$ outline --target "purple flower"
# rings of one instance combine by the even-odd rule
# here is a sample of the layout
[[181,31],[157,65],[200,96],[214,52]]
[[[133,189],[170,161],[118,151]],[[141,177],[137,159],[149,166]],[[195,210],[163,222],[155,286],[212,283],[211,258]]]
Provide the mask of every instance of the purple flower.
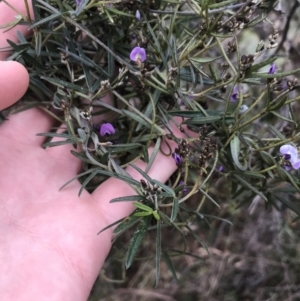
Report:
[[77,5],[80,5],[82,1],[83,0],[76,0]]
[[138,62],[136,61],[144,62],[146,59],[146,52],[144,48],[139,47],[135,47],[131,52],[130,55],[130,59],[133,61]]
[[184,181],[181,180],[178,185],[179,186],[184,186],[183,190],[183,193],[187,193],[188,191],[188,190],[185,186],[186,186],[184,182]]
[[172,156],[175,161],[176,165],[178,165],[182,164],[182,160],[183,161],[181,156],[178,154],[174,152],[172,155]]
[[221,165],[216,169],[220,172],[224,172],[225,170],[224,166],[222,165]]
[[[232,102],[236,102],[239,98],[239,90],[238,85],[235,85],[233,89],[233,91],[230,97],[230,101]],[[244,93],[244,89],[242,85],[241,88],[241,92]]]
[[[290,162],[293,168],[297,170],[298,169],[300,168],[300,160],[299,160],[297,148],[291,145],[284,145],[280,147],[280,152],[283,156],[285,160]],[[285,166],[286,171],[287,170],[290,170],[290,166]]]
[[103,136],[109,136],[115,134],[115,129],[112,124],[108,123],[105,123],[101,125],[100,131],[100,135]]
[[231,102],[234,102],[238,100],[239,94],[238,87],[236,84],[233,89],[233,91],[230,98]]
[[273,65],[272,63],[269,69],[268,74],[274,74],[276,71],[276,66],[273,62]]
[[139,11],[140,10],[137,10],[135,16],[138,21],[142,20],[141,19],[141,15]]

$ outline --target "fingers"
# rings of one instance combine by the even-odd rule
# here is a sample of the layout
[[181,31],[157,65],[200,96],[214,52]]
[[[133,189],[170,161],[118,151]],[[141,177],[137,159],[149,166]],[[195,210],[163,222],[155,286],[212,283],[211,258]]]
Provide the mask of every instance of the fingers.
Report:
[[[14,115],[9,117],[9,121],[1,125],[0,133],[4,133],[8,136],[13,137],[21,142],[37,144],[41,143],[42,138],[36,136],[36,132],[43,132],[49,129],[51,123],[49,116],[37,109],[32,109],[22,113],[22,115]],[[29,76],[24,66],[23,66],[17,62],[12,61],[2,62],[0,61],[0,110],[9,107],[19,100],[25,93],[29,85]],[[6,2],[10,5],[3,2],[0,3],[0,25],[15,21],[15,16],[19,13],[23,15],[27,14],[24,1],[16,0],[10,0]],[[16,33],[19,31],[24,35],[28,35],[28,26],[20,25],[11,29],[5,28],[0,29],[0,49],[8,47],[7,39],[17,42],[18,41]],[[9,54],[9,52],[0,51],[0,60],[5,59]],[[27,0],[30,7],[30,14],[33,18],[33,13],[31,4],[31,0]],[[11,7],[15,8],[14,11]]]
[[0,97],[1,95],[0,102],[0,110],[10,106],[20,99],[23,96],[27,89],[29,84],[29,76],[25,68],[21,64],[12,61],[8,62],[0,62]]
[[[19,14],[11,8],[12,6],[19,12],[24,15],[27,14],[25,5],[24,0],[8,0],[7,2],[11,7],[9,7],[6,3],[2,2],[0,4],[0,25],[6,24],[12,22],[16,20],[15,16]],[[0,49],[4,48],[8,46],[7,39],[8,39],[14,42],[18,41],[16,33],[19,31],[26,36],[28,35],[28,27],[23,25],[19,25],[9,30],[5,28],[0,29]],[[0,60],[4,60],[10,53],[7,51],[0,51]],[[32,19],[33,17],[33,12],[31,2],[31,0],[28,0],[28,4],[30,8],[30,13]]]

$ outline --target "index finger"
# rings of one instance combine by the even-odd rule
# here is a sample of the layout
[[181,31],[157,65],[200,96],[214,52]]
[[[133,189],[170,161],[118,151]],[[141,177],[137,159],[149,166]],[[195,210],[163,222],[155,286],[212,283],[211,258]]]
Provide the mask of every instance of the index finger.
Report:
[[[16,11],[20,12],[23,16],[27,14],[24,0],[8,0],[7,3],[11,6],[9,6],[4,2],[0,2],[0,26],[16,20],[16,16],[19,14]],[[8,39],[14,42],[18,42],[17,31],[20,31],[24,36],[28,36],[28,26],[22,25],[18,25],[11,29],[5,28],[0,28],[0,60],[4,60],[9,54],[9,51],[5,50],[1,50],[9,46],[7,42]],[[29,6],[31,19],[33,17],[33,13],[32,4],[31,0],[27,0]],[[14,11],[11,7],[15,8]]]

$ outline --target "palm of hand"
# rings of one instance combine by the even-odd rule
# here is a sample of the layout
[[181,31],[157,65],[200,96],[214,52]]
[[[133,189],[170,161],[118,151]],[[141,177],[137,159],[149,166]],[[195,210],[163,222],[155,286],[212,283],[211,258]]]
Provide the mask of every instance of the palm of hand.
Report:
[[[57,291],[61,293],[65,291],[67,287],[74,287],[75,300],[82,300],[86,299],[105,259],[109,251],[112,230],[107,230],[97,237],[97,232],[107,225],[129,214],[133,207],[129,202],[109,204],[110,199],[126,195],[131,195],[135,192],[124,182],[111,178],[106,181],[91,195],[84,191],[79,199],[78,194],[80,187],[79,181],[74,181],[59,192],[62,185],[77,174],[80,168],[80,162],[70,154],[70,147],[64,146],[46,149],[40,148],[44,138],[35,136],[36,128],[46,131],[53,122],[38,109],[33,109],[13,116],[0,127],[0,139],[1,143],[0,154],[0,170],[3,176],[0,182],[1,199],[0,224],[0,231],[2,254],[0,250],[0,261],[4,262],[5,278],[0,284],[4,288],[9,287],[8,295],[13,295],[13,291],[18,289],[19,285],[26,286],[25,290],[31,297],[35,284],[29,290],[27,280],[29,274],[40,275],[39,284],[42,291]],[[158,153],[155,161],[149,172],[149,176],[164,182],[176,168],[173,159]],[[134,169],[128,167],[127,172],[136,179],[142,178]],[[146,164],[139,160],[136,165],[143,169]],[[14,271],[20,270],[17,281],[12,281],[15,277]],[[49,273],[56,275],[49,284]],[[25,136],[17,134],[23,131]],[[59,295],[56,300],[61,300]]]
[[[80,199],[77,195],[80,185],[76,180],[60,192],[59,187],[76,174],[80,165],[69,153],[68,147],[61,150],[44,150],[38,145],[41,140],[37,138],[33,139],[28,137],[9,137],[19,132],[14,126],[18,122],[15,116],[1,126],[0,133],[1,146],[0,153],[0,169],[2,173],[2,179],[0,183],[1,199],[0,224],[0,233],[2,249],[1,259],[6,262],[13,257],[13,264],[22,268],[23,280],[26,284],[26,278],[33,267],[43,270],[45,259],[50,262],[56,277],[62,273],[62,267],[67,267],[68,275],[62,274],[65,280],[70,279],[76,284],[76,280],[86,282],[88,291],[96,276],[100,265],[104,259],[110,247],[109,241],[111,233],[107,231],[97,238],[97,232],[107,224],[106,220],[95,197],[84,191]],[[22,262],[31,262],[31,264],[22,267]],[[7,275],[12,268],[11,264],[7,268]],[[7,281],[12,281],[8,276]],[[56,289],[60,284],[56,283]]]

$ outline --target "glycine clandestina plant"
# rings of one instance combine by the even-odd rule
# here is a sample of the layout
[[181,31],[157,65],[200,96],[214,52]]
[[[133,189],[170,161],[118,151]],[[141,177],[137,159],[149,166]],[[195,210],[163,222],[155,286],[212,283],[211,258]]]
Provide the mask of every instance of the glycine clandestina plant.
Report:
[[[293,112],[299,97],[297,78],[291,76],[300,70],[286,70],[273,54],[282,35],[268,17],[269,12],[275,14],[277,1],[267,0],[237,1],[233,0],[217,1],[210,0],[172,1],[155,0],[151,1],[118,0],[114,1],[84,0],[33,0],[34,16],[19,16],[14,24],[7,24],[8,29],[18,23],[29,24],[33,36],[26,40],[19,32],[19,43],[9,42],[13,52],[9,59],[18,61],[25,65],[30,73],[30,86],[28,92],[18,104],[3,115],[37,106],[66,124],[66,130],[63,134],[40,133],[50,139],[43,147],[58,147],[63,144],[72,144],[80,150],[71,152],[84,162],[84,170],[78,177],[84,190],[92,191],[109,176],[119,178],[135,189],[136,195],[115,199],[110,202],[132,201],[136,209],[129,217],[115,222],[114,241],[134,226],[135,230],[124,256],[125,266],[130,267],[147,232],[156,229],[156,284],[159,280],[161,253],[176,278],[171,261],[172,255],[187,252],[186,236],[188,232],[206,249],[199,235],[197,225],[219,217],[205,214],[205,203],[220,207],[220,199],[212,194],[215,184],[223,180],[223,202],[225,188],[226,202],[248,203],[255,199],[278,207],[281,203],[300,215],[300,210],[296,202],[296,193],[300,192],[298,147],[300,118]],[[173,153],[165,154],[173,157],[178,169],[167,183],[160,183],[135,166],[135,160],[142,158],[147,164],[147,172],[155,159],[163,139],[175,141],[178,145]],[[269,36],[258,43],[255,51],[246,52],[240,48],[242,34],[252,28],[258,30],[257,24],[269,30]],[[174,247],[175,253],[162,238],[162,231],[169,226],[182,238],[182,245]],[[196,136],[180,139],[170,132],[170,120],[174,121],[183,133],[187,127]],[[133,180],[124,170],[129,164],[141,174],[141,182]],[[113,117],[101,124],[97,123],[97,117],[108,112]],[[113,106],[101,100],[107,94],[115,100]],[[149,159],[146,148],[154,143],[154,151]],[[51,137],[60,136],[65,141],[51,142]]]

